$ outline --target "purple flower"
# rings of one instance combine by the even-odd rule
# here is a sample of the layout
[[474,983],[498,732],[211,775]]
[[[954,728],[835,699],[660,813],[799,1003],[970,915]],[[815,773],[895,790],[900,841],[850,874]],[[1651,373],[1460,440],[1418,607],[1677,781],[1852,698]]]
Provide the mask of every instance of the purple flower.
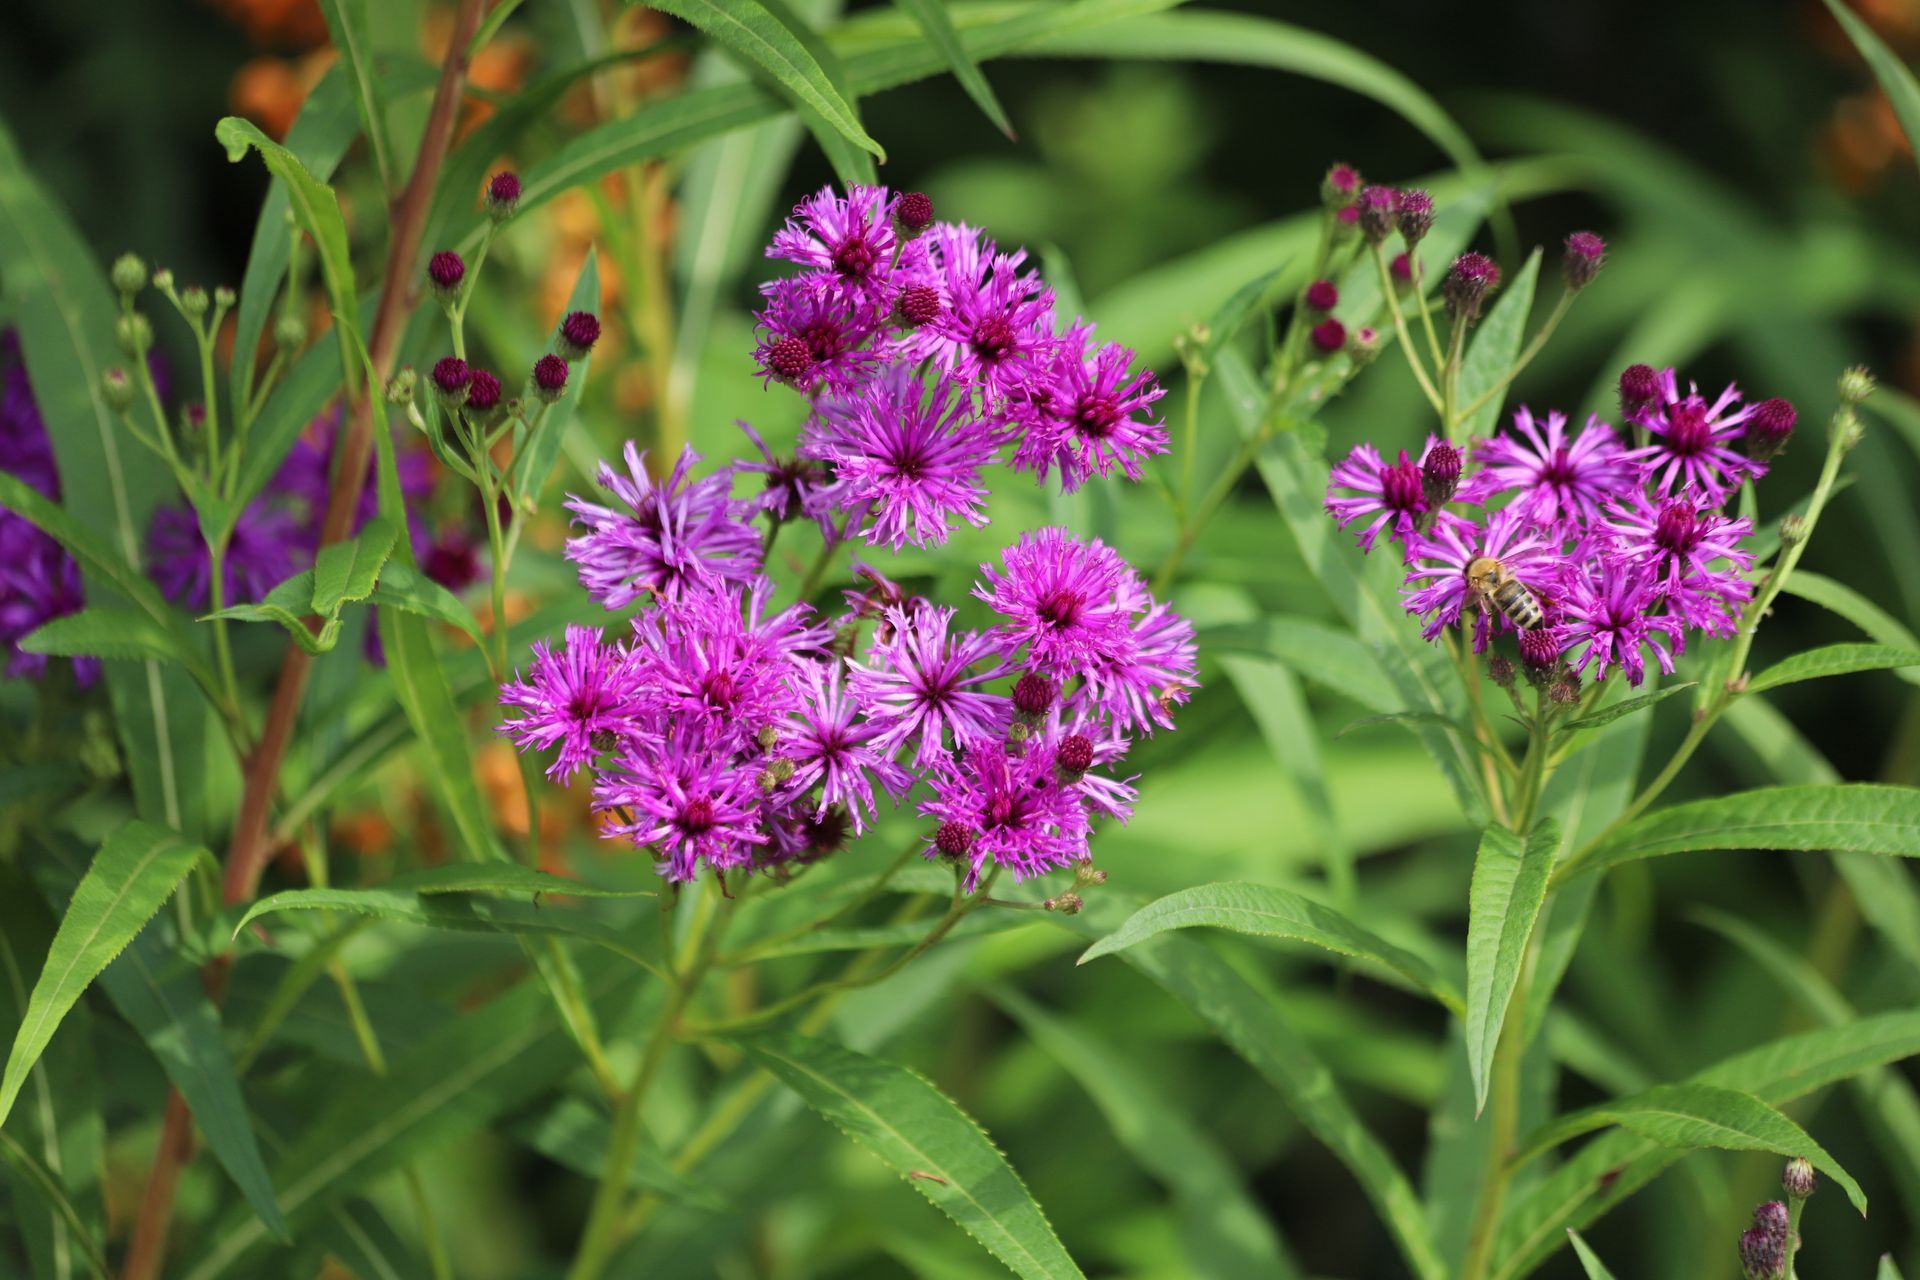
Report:
[[955,517],[978,527],[987,523],[984,505],[987,491],[979,472],[995,458],[1004,432],[977,417],[965,388],[942,376],[927,390],[912,367],[896,364],[856,396],[824,403],[801,444],[802,455],[828,463],[835,479],[821,494],[821,501],[845,513],[847,528],[864,525],[860,532],[869,543],[888,542],[896,551],[908,544],[921,547],[946,542]]
[[1498,435],[1476,446],[1475,457],[1482,465],[1467,501],[1481,502],[1497,493],[1513,491],[1520,495],[1512,505],[1537,523],[1552,526],[1564,521],[1589,524],[1596,520],[1603,502],[1638,488],[1640,472],[1610,426],[1593,416],[1578,435],[1569,440],[1564,413],[1549,412],[1543,426],[1524,406],[1514,414],[1513,433]]
[[502,724],[501,729],[521,751],[559,749],[547,771],[549,778],[566,780],[601,754],[632,738],[637,707],[638,667],[622,648],[608,643],[596,628],[569,624],[561,650],[557,653],[544,641],[535,641],[531,678],[501,687],[501,705],[525,713]]
[[[1428,535],[1416,535],[1409,549],[1409,569],[1402,600],[1408,612],[1428,618],[1422,636],[1430,641],[1459,621],[1465,608],[1480,603],[1468,583],[1467,571],[1474,561],[1487,556],[1501,561],[1518,582],[1545,605],[1552,603],[1551,585],[1562,561],[1557,544],[1550,544],[1520,511],[1510,508],[1491,514],[1485,529],[1465,520],[1439,522]],[[1482,652],[1493,629],[1513,630],[1511,622],[1491,606],[1481,605],[1474,626],[1473,651]]]
[[1684,623],[1679,617],[1652,612],[1660,599],[1656,581],[1650,569],[1618,560],[1587,558],[1564,574],[1564,588],[1557,602],[1557,630],[1568,650],[1568,661],[1576,671],[1601,681],[1615,664],[1625,671],[1630,685],[1639,686],[1645,677],[1645,651],[1651,650],[1662,672],[1673,672],[1673,658],[1684,649]]
[[1689,627],[1723,638],[1731,635],[1737,626],[1737,609],[1752,597],[1753,588],[1743,572],[1752,568],[1754,557],[1739,544],[1754,531],[1750,520],[1701,509],[1690,493],[1659,500],[1636,493],[1629,501],[1613,505],[1605,525],[1615,555],[1623,561],[1650,569],[1658,590]]
[[[313,532],[270,494],[254,500],[238,517],[227,545],[223,569],[224,600],[227,605],[260,600],[277,585],[310,566],[313,553]],[[148,574],[167,597],[197,610],[211,603],[212,561],[195,512],[187,505],[163,505],[154,510],[148,531]]]
[[1129,374],[1134,352],[1116,344],[1101,344],[1088,354],[1093,326],[1081,323],[1063,335],[1045,377],[1032,397],[1033,415],[1014,457],[1016,467],[1033,470],[1043,482],[1051,465],[1060,466],[1062,488],[1071,493],[1093,475],[1107,476],[1117,464],[1130,480],[1140,480],[1142,459],[1167,452],[1167,430],[1149,416],[1150,406],[1165,394],[1150,370]]
[[980,691],[980,687],[1004,674],[993,637],[973,631],[952,632],[953,609],[928,605],[910,612],[895,605],[884,616],[891,634],[874,642],[865,664],[849,661],[849,687],[857,703],[879,730],[873,741],[874,748],[892,755],[910,740],[918,740],[914,764],[923,769],[942,759],[949,734],[955,747],[968,748],[1000,738],[1012,718],[1008,698]]
[[1125,729],[1150,733],[1156,728],[1173,728],[1172,705],[1185,703],[1198,685],[1196,674],[1196,648],[1192,624],[1165,604],[1153,600],[1136,576],[1122,595],[1131,613],[1137,614],[1130,623],[1130,644],[1096,660],[1084,671],[1085,682],[1072,701],[1097,706]]
[[869,344],[879,325],[879,315],[859,297],[813,289],[803,279],[774,281],[762,287],[767,303],[756,319],[756,328],[761,335],[754,354],[764,381],[782,380],[806,392],[822,381],[832,392],[855,392],[872,374],[881,357]]
[[828,638],[824,630],[808,624],[809,609],[800,604],[773,614],[766,609],[773,583],[756,577],[745,588],[723,583],[695,584],[633,619],[632,654],[640,669],[642,695],[665,734],[695,727],[715,743],[751,743],[763,728],[776,725],[799,705],[792,678],[799,661],[822,650]]
[[648,591],[658,598],[672,598],[694,582],[748,580],[758,573],[761,555],[760,540],[729,495],[731,476],[725,471],[696,480],[690,474],[700,456],[687,447],[665,483],[656,483],[645,469],[645,455],[630,441],[624,448],[627,476],[603,462],[598,481],[618,498],[623,509],[599,505],[570,494],[566,505],[588,532],[567,542],[566,556],[577,563],[583,586],[609,609],[620,609]]
[[[0,511],[0,546],[5,547],[4,558],[0,558],[0,644],[9,654],[4,674],[16,678],[39,679],[46,675],[48,656],[19,650],[17,642],[50,621],[78,611],[84,604],[79,566],[58,543],[14,514]],[[84,656],[71,661],[76,684],[89,687],[100,674],[100,659]]]
[[1130,625],[1130,602],[1120,598],[1135,591],[1136,576],[1118,554],[1097,539],[1083,544],[1059,528],[1049,527],[1028,533],[1003,551],[1004,573],[985,563],[980,567],[987,582],[972,593],[1008,620],[994,633],[1002,653],[1011,656],[1024,645],[1028,653],[1026,666],[1061,681],[1127,657],[1135,644]]
[[[1362,520],[1368,521],[1357,537],[1363,551],[1371,551],[1381,532],[1388,531],[1405,546],[1410,546],[1421,516],[1428,510],[1422,464],[1401,450],[1396,461],[1388,465],[1373,444],[1363,443],[1354,447],[1346,459],[1332,467],[1324,507],[1342,529]],[[1435,436],[1429,436],[1422,459],[1437,447],[1448,448]],[[1340,489],[1352,491],[1343,497],[1335,493]]]
[[820,274],[816,279],[841,295],[861,297],[870,308],[891,302],[885,286],[891,274],[896,242],[893,220],[895,200],[885,187],[852,185],[844,198],[827,186],[796,205],[784,228],[775,234],[766,256],[795,262]]
[[692,881],[703,866],[718,871],[751,865],[755,849],[769,840],[760,823],[760,793],[754,771],[737,767],[725,751],[716,751],[697,734],[687,732],[667,742],[622,751],[611,770],[596,781],[594,807],[617,817],[604,828],[656,853],[661,873],[674,882]]
[[965,892],[974,892],[988,863],[1008,869],[1017,881],[1072,865],[1086,858],[1089,822],[1081,793],[1063,784],[1056,772],[1054,751],[1030,750],[1016,756],[1005,743],[991,742],[972,748],[955,764],[934,776],[934,797],[920,805],[920,812],[943,822],[925,855],[935,859],[954,845],[963,843],[969,864],[964,883]]
[[975,245],[965,244],[966,228],[956,228],[953,236],[936,232],[936,249],[944,253],[939,265],[948,300],[947,309],[913,336],[931,336],[932,356],[959,380],[980,386],[990,400],[1002,401],[1025,395],[1044,380],[1057,343],[1053,330],[1053,294],[1035,273],[1020,271],[1026,253],[999,254],[990,241]]
[[1654,436],[1647,445],[1630,453],[1663,495],[1693,488],[1717,507],[1746,479],[1765,474],[1765,465],[1742,455],[1737,448],[1756,406],[1741,406],[1739,389],[1731,384],[1710,405],[1691,383],[1685,396],[1680,394],[1674,369],[1659,372],[1656,397],[1633,414],[1631,421]]
[[1130,816],[1138,793],[1131,784],[1138,775],[1122,779],[1093,771],[1106,769],[1123,759],[1130,745],[1124,734],[1102,717],[1082,711],[1069,714],[1056,707],[1039,733],[1037,745],[1029,748],[1052,756],[1065,778],[1064,785],[1078,796],[1090,819],[1097,816],[1111,818],[1124,824]]
[[883,726],[857,716],[857,702],[844,687],[838,661],[808,663],[799,674],[800,708],[777,749],[795,767],[789,785],[794,796],[818,786],[820,796],[811,813],[817,822],[831,806],[844,806],[855,834],[861,833],[875,814],[874,781],[897,799],[912,786],[912,777],[891,758],[891,753],[875,744]]
[[775,455],[759,432],[745,421],[737,420],[736,424],[760,453],[760,460],[739,460],[731,465],[734,473],[762,476],[763,484],[760,493],[744,500],[747,508],[756,513],[765,513],[777,524],[805,515],[816,518],[827,542],[837,541],[839,534],[821,497],[829,481],[827,469],[817,463],[803,458],[782,459]]

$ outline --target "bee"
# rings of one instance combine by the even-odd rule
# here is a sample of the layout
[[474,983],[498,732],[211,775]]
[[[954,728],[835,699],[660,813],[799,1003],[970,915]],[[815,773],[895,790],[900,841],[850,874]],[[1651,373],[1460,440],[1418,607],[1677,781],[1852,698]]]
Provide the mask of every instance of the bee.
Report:
[[1496,610],[1512,622],[1516,628],[1525,631],[1536,630],[1544,624],[1544,612],[1538,598],[1519,581],[1504,563],[1494,557],[1482,556],[1470,561],[1465,575],[1468,588],[1480,601],[1483,608]]

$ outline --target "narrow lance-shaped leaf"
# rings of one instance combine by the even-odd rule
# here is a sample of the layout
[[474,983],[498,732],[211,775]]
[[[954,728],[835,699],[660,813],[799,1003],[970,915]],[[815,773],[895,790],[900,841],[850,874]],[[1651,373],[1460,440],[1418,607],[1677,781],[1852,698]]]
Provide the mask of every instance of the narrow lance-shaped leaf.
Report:
[[202,655],[178,631],[135,609],[104,605],[84,609],[50,620],[17,642],[23,652],[72,657],[81,656],[130,660],[154,659],[179,663],[208,689],[214,687],[214,678]]
[[782,1032],[734,1041],[749,1057],[795,1091],[812,1108],[879,1157],[1013,1271],[1028,1280],[1052,1280],[1083,1275],[1056,1236],[1045,1215],[1015,1171],[973,1119],[917,1072],[820,1040]]
[[899,7],[909,14],[946,61],[955,78],[982,113],[1011,141],[1017,138],[1011,122],[977,63],[967,51],[948,14],[943,0],[895,0]]
[[1920,85],[1913,73],[1891,49],[1841,0],[1825,0],[1827,7],[1867,62],[1888,98],[1909,144],[1909,151],[1920,158]]
[[30,1069],[83,991],[154,915],[199,858],[210,857],[206,850],[165,828],[136,819],[123,826],[105,841],[75,892],[29,1000],[27,1012],[15,1037],[0,1085],[0,1124],[6,1119]]
[[111,1275],[99,1247],[59,1180],[23,1146],[8,1134],[0,1133],[0,1158],[20,1171],[56,1214],[71,1240],[77,1243],[87,1267],[98,1280],[110,1280]]
[[382,184],[390,189],[394,182],[394,169],[390,156],[382,91],[382,79],[374,67],[367,12],[367,0],[320,0],[320,7],[334,47],[340,54],[361,126]]
[[1486,1106],[1493,1060],[1534,925],[1543,903],[1560,842],[1559,825],[1550,819],[1540,824],[1525,840],[1501,827],[1489,827],[1482,836],[1475,862],[1470,891],[1467,954],[1466,1044],[1476,1097],[1476,1114]]
[[1569,1238],[1588,1280],[1615,1280],[1614,1275],[1576,1232],[1569,1228],[1568,1233]]
[[1580,864],[1579,872],[1595,871],[1639,859],[1687,851],[1743,849],[1857,851],[1920,858],[1920,789],[1874,784],[1777,786],[1681,804],[1639,817],[1606,839]]
[[[1920,637],[1881,607],[1854,589],[1838,581],[1802,568],[1797,568],[1782,584],[1783,592],[1821,606],[1856,626],[1877,644],[1903,650],[1920,650]],[[1909,683],[1920,684],[1920,669],[1900,668],[1896,673]]]
[[1346,956],[1372,961],[1395,972],[1457,1013],[1466,1008],[1456,987],[1422,958],[1375,935],[1331,908],[1279,887],[1237,882],[1201,885],[1170,894],[1137,910],[1117,929],[1086,949],[1079,964],[1132,947],[1169,930],[1197,927],[1218,927],[1249,935],[1303,941]]
[[1748,686],[1748,692],[1758,692],[1796,682],[1836,675],[1883,669],[1905,669],[1920,670],[1920,650],[1873,644],[1837,644],[1804,651],[1786,658],[1753,677]]
[[1650,693],[1630,697],[1560,726],[1558,730],[1565,732],[1598,728],[1652,706],[1686,689],[1694,687],[1696,682],[1689,681],[1665,687]]

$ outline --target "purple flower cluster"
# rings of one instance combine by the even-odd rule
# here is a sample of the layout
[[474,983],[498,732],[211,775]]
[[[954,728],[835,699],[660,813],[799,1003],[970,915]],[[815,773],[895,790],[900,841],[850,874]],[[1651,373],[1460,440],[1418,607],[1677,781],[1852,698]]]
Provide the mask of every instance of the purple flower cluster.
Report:
[[801,508],[835,538],[857,534],[870,543],[922,546],[944,542],[956,519],[982,524],[983,470],[1002,458],[1043,482],[1056,468],[1066,490],[1117,470],[1138,481],[1143,460],[1167,450],[1167,436],[1151,409],[1163,393],[1151,371],[1135,370],[1130,349],[1096,342],[1086,322],[1060,327],[1053,292],[1026,264],[1025,251],[1004,252],[973,227],[935,221],[925,196],[857,185],[842,197],[827,188],[799,203],[767,255],[799,265],[800,273],[764,284],[755,356],[765,380],[785,382],[807,394],[813,410],[797,450],[810,475],[797,494]]
[[[6,651],[6,675],[37,680],[47,672],[47,656],[20,651],[17,642],[45,623],[80,609],[84,603],[79,566],[56,541],[20,515],[0,508],[0,644]],[[0,468],[51,499],[59,500],[59,479],[51,446],[21,355],[17,333],[9,329],[0,338]],[[85,687],[99,676],[99,659],[79,658],[72,664],[76,681]]]
[[[821,619],[805,604],[771,610],[772,583],[740,556],[703,554],[679,564],[655,554],[721,507],[725,495],[687,478],[684,465],[665,487],[621,480],[641,564],[658,567],[649,599],[622,639],[574,626],[558,650],[539,643],[527,678],[502,688],[506,734],[523,750],[554,751],[548,775],[564,780],[587,768],[606,831],[652,852],[668,880],[691,880],[704,869],[750,871],[815,860],[871,826],[882,794],[897,804],[919,785],[929,793],[918,809],[937,822],[927,854],[963,860],[970,891],[991,864],[1022,878],[1085,861],[1095,818],[1127,819],[1133,797],[1130,780],[1099,773],[1125,756],[1129,734],[1172,725],[1171,710],[1195,688],[1193,634],[1108,547],[1047,528],[1024,537],[974,591],[1001,619],[982,631],[960,627],[954,609],[913,598],[869,568],[837,617]],[[630,601],[636,577],[630,574],[613,588]],[[637,529],[641,511],[655,512],[653,524]]]
[[[1408,611],[1425,619],[1424,636],[1431,640],[1473,613],[1473,647],[1482,652],[1495,633],[1520,631],[1521,658],[1535,671],[1559,665],[1599,681],[1618,668],[1634,686],[1642,682],[1649,659],[1669,673],[1690,632],[1727,638],[1752,592],[1751,522],[1721,510],[1744,482],[1761,476],[1793,425],[1793,409],[1782,400],[1746,404],[1732,385],[1711,402],[1690,385],[1683,395],[1674,371],[1635,366],[1622,375],[1622,406],[1643,442],[1634,446],[1595,416],[1576,432],[1557,411],[1541,419],[1521,407],[1509,431],[1473,445],[1469,469],[1454,446],[1430,438],[1418,461],[1403,451],[1390,463],[1372,445],[1360,445],[1332,469],[1326,507],[1341,528],[1356,527],[1361,548],[1370,551],[1384,533],[1400,544],[1407,571],[1403,602]],[[1522,629],[1501,601],[1501,583],[1488,575],[1488,561],[1497,562],[1508,599],[1521,592],[1539,607],[1543,623]]]

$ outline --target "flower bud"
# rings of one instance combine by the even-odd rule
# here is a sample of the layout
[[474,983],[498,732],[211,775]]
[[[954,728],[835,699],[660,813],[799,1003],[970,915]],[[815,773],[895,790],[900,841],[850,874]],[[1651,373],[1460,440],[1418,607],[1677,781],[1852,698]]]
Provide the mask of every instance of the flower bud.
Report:
[[1368,243],[1373,246],[1382,243],[1394,228],[1399,206],[1399,193],[1387,186],[1370,185],[1361,190],[1357,203],[1359,225]]
[[1084,908],[1084,901],[1079,895],[1069,892],[1043,901],[1044,910],[1066,915],[1076,915]]
[[284,315],[275,322],[273,336],[276,346],[284,351],[293,352],[304,346],[308,335],[307,326],[298,316]]
[[934,839],[935,848],[944,856],[955,859],[965,856],[976,838],[973,830],[960,822],[950,820],[943,823],[936,832]]
[[491,417],[501,402],[502,387],[498,378],[490,372],[473,367],[470,371],[470,377],[466,407],[471,414],[481,418]]
[[1436,442],[1428,452],[1421,466],[1423,496],[1429,509],[1434,510],[1450,501],[1457,489],[1463,468],[1463,461],[1459,450],[1447,441]]
[[1350,204],[1336,210],[1332,226],[1332,243],[1337,244],[1346,244],[1359,231],[1359,209],[1357,204]]
[[908,192],[900,196],[895,208],[895,220],[901,233],[908,239],[916,238],[931,225],[934,219],[934,209],[931,199],[922,192]]
[[1477,318],[1485,298],[1500,284],[1501,273],[1490,258],[1476,252],[1467,252],[1456,258],[1442,286],[1442,292],[1449,316],[1457,324],[1472,324]]
[[1381,345],[1379,332],[1370,326],[1363,326],[1353,333],[1348,345],[1348,355],[1356,369],[1363,367],[1378,357]]
[[601,324],[593,313],[585,311],[574,311],[565,316],[560,325],[557,344],[558,352],[564,360],[571,362],[586,357],[601,336]]
[[1100,885],[1106,883],[1109,874],[1104,870],[1095,868],[1090,857],[1078,860],[1075,865],[1075,877],[1076,885]]
[[1813,1195],[1817,1187],[1817,1177],[1811,1162],[1803,1157],[1794,1157],[1786,1164],[1782,1177],[1783,1189],[1789,1198],[1795,1200],[1805,1200]]
[[1389,274],[1397,292],[1403,293],[1411,288],[1413,275],[1411,255],[1404,252],[1395,255],[1390,261]]
[[538,360],[533,369],[534,390],[541,399],[549,403],[556,401],[564,394],[568,378],[568,365],[558,355],[548,354]]
[[929,323],[939,315],[941,306],[938,290],[930,285],[919,284],[906,286],[900,293],[895,306],[895,316],[902,324],[912,327],[918,327]]
[[1797,513],[1788,513],[1782,517],[1779,532],[1780,543],[1784,547],[1792,546],[1804,540],[1806,536],[1806,521],[1804,516]]
[[1875,378],[1865,366],[1854,366],[1844,372],[1839,381],[1838,388],[1841,399],[1851,404],[1857,404],[1868,398],[1875,390]]
[[1562,268],[1567,287],[1573,291],[1579,291],[1592,282],[1604,264],[1606,245],[1601,237],[1589,231],[1576,231],[1566,238]]
[[782,338],[771,346],[765,359],[768,370],[784,382],[797,387],[804,385],[810,374],[813,362],[812,354],[806,343],[798,338],[790,336]]
[[1780,1280],[1784,1273],[1784,1249],[1779,1247],[1769,1232],[1759,1226],[1744,1231],[1739,1238],[1738,1253],[1745,1280]]
[[388,402],[394,405],[408,404],[413,400],[417,382],[417,375],[411,365],[400,369],[386,384],[385,395]]
[[1304,298],[1307,307],[1314,311],[1324,313],[1330,312],[1338,305],[1339,295],[1337,287],[1329,280],[1316,280],[1305,289]]
[[1560,677],[1548,686],[1546,691],[1548,700],[1558,706],[1571,707],[1577,704],[1581,697],[1578,675],[1563,671]]
[[1504,689],[1512,686],[1515,679],[1516,671],[1513,661],[1502,654],[1495,653],[1488,658],[1487,667],[1489,678],[1498,686]]
[[136,395],[132,380],[123,368],[114,367],[106,370],[102,376],[102,395],[112,410],[125,413],[131,406]]
[[129,297],[145,288],[148,282],[148,269],[143,259],[132,253],[122,254],[113,264],[110,272],[112,284],[120,293]]
[[1323,354],[1330,355],[1337,353],[1345,346],[1347,337],[1344,325],[1337,319],[1329,317],[1311,329],[1310,339],[1314,347]]
[[1062,771],[1074,777],[1084,774],[1093,765],[1095,750],[1092,741],[1083,734],[1071,734],[1061,741],[1056,752],[1056,761]]
[[1363,178],[1357,169],[1345,163],[1335,163],[1328,170],[1323,180],[1321,194],[1323,204],[1330,209],[1339,209],[1351,205],[1363,185]]
[[1657,400],[1661,392],[1659,375],[1651,366],[1644,364],[1633,364],[1623,371],[1619,380],[1619,391],[1622,416],[1630,419]]
[[1558,662],[1561,649],[1560,642],[1549,628],[1539,628],[1520,632],[1518,639],[1519,652],[1531,678],[1534,673],[1550,671]]
[[1399,193],[1397,224],[1403,239],[1410,249],[1417,245],[1433,225],[1435,213],[1432,199],[1426,191],[1415,189],[1408,189]]
[[766,724],[761,727],[756,735],[755,740],[761,749],[770,751],[777,746],[779,739],[779,731],[776,725]]
[[237,301],[237,295],[234,289],[229,286],[222,285],[216,287],[212,294],[215,306],[222,311],[231,309]]
[[1756,404],[1745,426],[1742,443],[1746,455],[1758,461],[1766,461],[1778,454],[1788,441],[1797,422],[1797,411],[1789,401],[1775,397]]
[[472,371],[466,362],[458,357],[448,356],[437,361],[432,370],[431,377],[435,390],[449,407],[458,407],[465,404],[470,390]]
[[205,314],[210,304],[208,293],[203,287],[195,285],[182,290],[179,297],[180,306],[189,319],[197,319]]
[[516,174],[510,171],[502,171],[492,176],[488,184],[484,201],[488,216],[496,223],[504,222],[514,214],[522,192],[521,183]]
[[140,359],[153,344],[153,332],[151,323],[144,313],[135,311],[124,314],[117,318],[115,329],[116,341],[122,352],[130,358]]
[[1029,672],[1022,675],[1016,683],[1012,696],[1015,709],[1025,716],[1036,717],[1043,715],[1052,705],[1058,690],[1053,681],[1039,673]]
[[428,263],[427,270],[430,285],[435,294],[443,300],[450,300],[457,295],[466,273],[466,266],[460,254],[450,251],[443,251],[433,254]]
[[174,277],[172,271],[167,268],[160,268],[153,273],[152,282],[155,288],[163,292],[171,290],[174,283]]

